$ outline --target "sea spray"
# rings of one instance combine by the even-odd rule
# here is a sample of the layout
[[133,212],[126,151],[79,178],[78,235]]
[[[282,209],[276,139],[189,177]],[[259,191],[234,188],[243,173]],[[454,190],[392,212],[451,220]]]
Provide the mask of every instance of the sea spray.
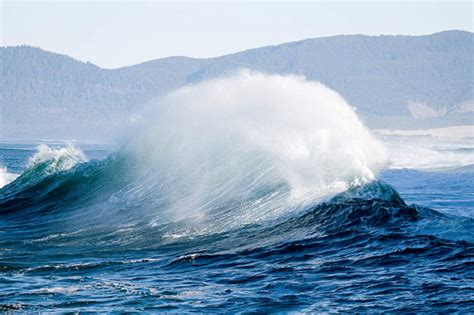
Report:
[[353,110],[341,96],[318,82],[310,82],[301,77],[270,75],[244,70],[232,76],[216,79],[185,87],[174,92],[162,99],[146,114],[140,131],[134,134],[134,139],[127,145],[127,149],[138,157],[149,175],[153,169],[153,181],[159,183],[170,212],[179,219],[193,216],[199,218],[211,213],[232,209],[232,216],[243,222],[250,222],[319,200],[347,189],[352,186],[364,184],[374,179],[387,162],[387,155],[384,146],[369,133]]
[[13,181],[19,175],[15,174],[9,173],[6,167],[4,167],[0,166],[0,188],[1,188]]
[[[163,98],[140,119],[140,124],[120,151],[101,162],[82,163],[88,160],[81,151],[71,146],[56,149],[41,144],[9,198],[25,193],[26,187],[39,204],[42,198],[49,200],[47,212],[55,213],[52,209],[62,210],[63,205],[57,197],[52,201],[51,195],[72,200],[78,215],[74,217],[74,225],[95,225],[100,223],[101,228],[115,230],[114,225],[145,224],[154,231],[168,235],[192,236],[228,231],[237,227],[287,215],[302,210],[350,188],[366,184],[374,180],[388,161],[384,146],[366,129],[352,109],[338,94],[319,83],[306,81],[303,77],[270,75],[246,71],[242,71],[232,76],[213,80],[180,89]],[[9,212],[26,206],[22,203],[9,203]],[[61,219],[66,221],[76,212],[62,213]],[[45,187],[40,195],[37,187]]]
[[70,169],[78,163],[87,161],[87,159],[83,152],[79,149],[70,144],[65,147],[57,148],[52,148],[45,144],[40,144],[37,149],[37,153],[34,154],[29,160],[28,165],[28,169],[34,168],[42,165],[47,173],[53,173],[57,171],[62,171]]

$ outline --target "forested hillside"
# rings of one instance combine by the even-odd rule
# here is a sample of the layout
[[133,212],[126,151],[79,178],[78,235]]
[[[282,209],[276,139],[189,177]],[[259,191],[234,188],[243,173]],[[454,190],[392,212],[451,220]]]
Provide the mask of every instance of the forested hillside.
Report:
[[472,123],[474,119],[474,33],[450,31],[426,36],[372,36],[352,35],[310,39],[276,46],[263,47],[220,57],[207,59],[195,59],[183,57],[169,57],[117,69],[102,69],[92,64],[79,62],[69,57],[26,46],[0,48],[0,139],[8,140],[27,139],[58,139],[73,138],[87,140],[106,140],[123,124],[139,113],[155,99],[173,89],[209,78],[231,73],[242,67],[269,73],[293,74],[304,75],[307,79],[320,81],[341,94],[355,107],[362,118],[370,127],[420,128]]

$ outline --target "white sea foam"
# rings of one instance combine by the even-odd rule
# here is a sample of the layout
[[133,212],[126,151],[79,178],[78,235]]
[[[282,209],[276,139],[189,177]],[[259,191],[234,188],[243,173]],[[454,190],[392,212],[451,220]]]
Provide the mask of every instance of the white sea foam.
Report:
[[1,167],[0,165],[0,188],[1,188],[13,181],[19,175],[11,173],[8,172],[6,167]]
[[85,154],[79,149],[71,145],[59,148],[52,148],[45,144],[42,144],[37,147],[37,152],[29,159],[28,164],[28,168],[32,168],[38,165],[47,163],[46,172],[51,173],[58,171],[62,171],[70,169],[78,163],[85,162],[87,161]]
[[[368,182],[374,179],[387,162],[387,155],[384,147],[363,125],[353,110],[342,97],[320,83],[306,81],[303,77],[272,75],[267,75],[244,70],[233,76],[213,80],[180,89],[161,100],[153,110],[144,115],[143,127],[127,148],[139,157],[146,170],[154,169],[158,177],[152,179],[160,185],[152,187],[161,191],[167,205],[175,214],[199,216],[207,212],[235,206],[240,212],[240,222],[252,221],[268,212],[276,213],[301,204],[315,201],[344,190],[351,186]],[[142,186],[151,187],[151,182],[144,182]]]
[[[28,160],[27,169],[31,169],[41,165],[45,165],[43,171],[49,174],[70,169],[78,163],[86,162],[87,158],[81,150],[71,145],[59,148],[52,148],[45,144],[42,144],[37,147],[37,152]],[[9,173],[6,168],[0,166],[0,188],[1,188],[13,181],[20,175],[18,174]]]
[[474,165],[474,139],[467,139],[443,138],[431,137],[385,136],[383,140],[389,152],[391,164],[390,168],[402,168],[422,170],[453,170]]

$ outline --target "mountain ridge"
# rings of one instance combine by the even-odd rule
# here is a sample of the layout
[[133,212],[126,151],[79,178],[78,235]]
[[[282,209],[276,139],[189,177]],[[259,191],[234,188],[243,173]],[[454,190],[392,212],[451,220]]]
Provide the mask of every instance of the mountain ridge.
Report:
[[200,61],[214,59],[239,54],[246,52],[267,48],[273,48],[281,46],[316,40],[337,38],[352,37],[379,38],[387,37],[388,38],[417,38],[424,37],[441,36],[445,34],[456,34],[454,33],[469,35],[474,35],[474,32],[463,30],[454,29],[452,30],[448,30],[422,35],[407,35],[403,34],[393,35],[387,35],[383,34],[377,35],[355,34],[342,34],[308,38],[289,42],[246,49],[231,53],[212,57],[193,57],[182,55],[176,55],[157,58],[114,68],[105,68],[88,61],[83,61],[72,56],[65,54],[42,48],[39,46],[34,46],[26,44],[16,45],[0,46],[0,49],[19,48],[23,47],[66,57],[83,64],[90,64],[103,70],[116,70],[131,67],[139,66],[145,64],[172,59],[184,59]]
[[[397,35],[368,36],[364,35],[341,35],[307,39],[283,44],[261,47],[212,58],[196,58],[177,56],[156,59],[133,65],[112,69],[105,69],[91,63],[80,61],[66,55],[50,52],[30,46],[0,47],[1,79],[3,83],[0,96],[1,126],[0,139],[43,137],[80,138],[88,139],[98,133],[107,137],[132,116],[140,113],[149,103],[176,88],[234,72],[241,68],[270,73],[303,75],[309,80],[319,81],[338,92],[358,109],[359,114],[369,126],[377,128],[381,125],[396,128],[404,128],[408,126],[438,127],[469,122],[473,116],[469,105],[474,99],[473,57],[474,33],[463,31],[446,31],[428,35],[417,36]],[[49,125],[40,124],[47,120]],[[413,107],[417,113],[411,113]]]

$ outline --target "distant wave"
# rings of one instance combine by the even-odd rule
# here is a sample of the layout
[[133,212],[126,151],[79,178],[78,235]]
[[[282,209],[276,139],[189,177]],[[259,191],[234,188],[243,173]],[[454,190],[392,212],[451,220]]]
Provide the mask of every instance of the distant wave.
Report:
[[436,141],[429,139],[404,138],[384,137],[384,142],[388,150],[390,156],[391,168],[402,168],[433,171],[446,171],[466,168],[474,164],[474,140],[470,139],[450,140],[436,139]]

